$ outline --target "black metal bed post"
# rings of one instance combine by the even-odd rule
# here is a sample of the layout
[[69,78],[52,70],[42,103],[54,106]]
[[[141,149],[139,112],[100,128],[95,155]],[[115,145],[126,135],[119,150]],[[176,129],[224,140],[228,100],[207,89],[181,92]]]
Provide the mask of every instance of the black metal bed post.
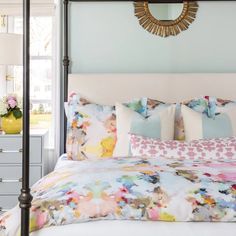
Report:
[[29,183],[30,175],[30,170],[29,166],[30,160],[30,117],[29,111],[30,107],[30,0],[23,0],[23,143],[23,153],[22,176],[22,186],[21,193],[19,197],[20,206],[21,210],[21,236],[29,236],[29,224],[30,212],[29,212],[31,205],[32,197],[30,193]]
[[[63,31],[64,39],[64,56],[63,60],[64,74],[64,102],[67,102],[68,96],[68,81],[69,67],[70,63],[68,51],[68,39],[69,35],[68,24],[68,8],[69,0],[65,0],[63,1],[64,7],[64,33]],[[66,152],[66,138],[67,128],[67,118],[65,114],[64,115],[64,152]]]

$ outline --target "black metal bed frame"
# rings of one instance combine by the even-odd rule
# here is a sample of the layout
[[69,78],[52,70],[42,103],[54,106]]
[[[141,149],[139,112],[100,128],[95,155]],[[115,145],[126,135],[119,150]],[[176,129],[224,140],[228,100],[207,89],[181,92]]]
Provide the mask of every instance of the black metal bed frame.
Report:
[[[23,0],[23,67],[23,131],[23,141],[22,174],[22,186],[21,193],[19,197],[19,205],[21,209],[21,236],[29,236],[29,227],[30,211],[32,198],[29,187],[30,171],[30,112],[29,114],[30,106],[30,0]],[[72,2],[126,2],[143,1],[141,0],[60,0],[63,1],[63,30],[63,43],[64,47],[63,48],[64,54],[63,61],[64,75],[63,79],[64,87],[64,92],[63,97],[65,102],[67,101],[68,93],[68,79],[70,63],[69,54],[69,3]],[[151,3],[179,3],[183,2],[183,0],[145,0]],[[66,118],[64,115],[64,134],[62,138],[65,146],[66,140]],[[222,0],[197,0],[200,1],[224,1]],[[236,0],[226,0],[229,1],[236,1]],[[193,0],[187,0],[190,1],[195,1]]]

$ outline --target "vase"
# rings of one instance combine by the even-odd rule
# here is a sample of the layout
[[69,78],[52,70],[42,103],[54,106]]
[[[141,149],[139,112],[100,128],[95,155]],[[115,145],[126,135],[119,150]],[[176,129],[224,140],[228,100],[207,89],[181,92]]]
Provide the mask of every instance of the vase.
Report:
[[13,114],[12,112],[6,117],[2,117],[1,120],[1,126],[2,130],[6,133],[4,134],[17,134],[21,133],[22,129],[22,118],[16,119]]

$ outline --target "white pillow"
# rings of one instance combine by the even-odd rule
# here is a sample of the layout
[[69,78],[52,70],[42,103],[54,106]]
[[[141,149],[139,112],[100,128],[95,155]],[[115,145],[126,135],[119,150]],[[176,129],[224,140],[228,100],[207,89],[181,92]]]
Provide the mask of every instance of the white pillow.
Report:
[[129,134],[132,133],[148,137],[154,138],[158,138],[162,140],[173,140],[174,136],[174,127],[175,109],[175,105],[171,105],[158,110],[146,118],[134,111],[119,103],[117,103],[116,106],[117,128],[117,141],[113,156],[119,157],[122,156],[128,156],[130,153],[130,149]]
[[190,108],[182,104],[181,109],[184,123],[185,135],[185,140],[188,141],[203,139],[224,138],[231,137],[236,135],[236,105],[229,106],[220,112],[221,113],[216,114],[214,118],[209,118],[204,114],[197,112]]

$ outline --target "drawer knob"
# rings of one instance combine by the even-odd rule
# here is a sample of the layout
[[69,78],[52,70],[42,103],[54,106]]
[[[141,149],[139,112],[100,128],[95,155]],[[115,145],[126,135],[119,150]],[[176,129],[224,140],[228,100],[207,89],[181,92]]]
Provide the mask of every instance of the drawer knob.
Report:
[[0,183],[15,183],[22,182],[22,178],[18,179],[6,179],[0,178]]
[[23,151],[22,147],[21,149],[17,150],[6,150],[0,149],[0,153],[22,153]]

